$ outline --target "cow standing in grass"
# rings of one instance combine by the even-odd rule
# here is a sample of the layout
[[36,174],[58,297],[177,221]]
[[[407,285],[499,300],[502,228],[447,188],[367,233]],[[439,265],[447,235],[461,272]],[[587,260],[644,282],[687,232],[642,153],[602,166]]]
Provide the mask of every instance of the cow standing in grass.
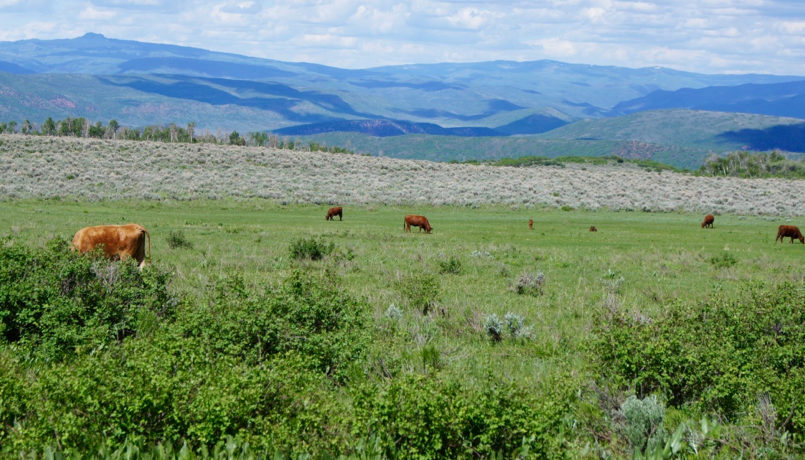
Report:
[[533,220],[531,219],[529,219],[528,224],[530,230],[533,230]]
[[701,224],[702,229],[703,228],[714,228],[713,226],[714,220],[714,216],[711,214],[709,214],[705,216],[704,220]]
[[419,227],[419,231],[425,230],[427,234],[431,233],[432,229],[426,217],[419,215],[406,215],[404,219],[404,231],[411,232],[411,226]]
[[793,243],[794,239],[798,239],[801,243],[805,244],[805,238],[798,228],[798,227],[791,225],[780,225],[778,228],[777,237],[776,235],[775,244],[778,240],[782,243],[785,237],[789,237],[791,238],[790,242]]
[[598,231],[596,227],[594,226],[590,226],[589,229],[590,232],[596,232]]
[[334,216],[338,216],[340,221],[343,220],[342,209],[342,207],[331,207],[327,212],[326,216],[326,220],[334,220]]
[[150,235],[142,225],[132,223],[124,225],[105,225],[85,227],[79,230],[73,238],[71,248],[81,253],[85,253],[101,247],[105,255],[111,259],[124,261],[132,256],[139,264],[139,269],[143,268],[146,262],[146,250],[145,241],[148,240],[148,259],[150,259]]

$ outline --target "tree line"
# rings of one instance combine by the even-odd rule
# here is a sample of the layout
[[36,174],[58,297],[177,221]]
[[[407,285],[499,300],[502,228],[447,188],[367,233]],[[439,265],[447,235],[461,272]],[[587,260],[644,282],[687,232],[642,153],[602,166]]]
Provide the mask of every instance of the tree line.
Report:
[[789,159],[778,151],[767,153],[751,153],[744,151],[737,151],[722,157],[714,154],[707,158],[698,173],[711,176],[725,176],[751,178],[766,177],[805,178],[805,156],[798,161]]
[[139,141],[154,141],[170,143],[200,143],[260,146],[282,149],[317,151],[336,153],[355,153],[345,148],[321,144],[311,141],[305,142],[283,138],[268,132],[250,132],[243,136],[237,131],[212,133],[208,130],[197,130],[194,121],[183,127],[173,123],[166,125],[151,125],[140,128],[122,126],[113,118],[105,125],[100,121],[92,122],[84,117],[68,118],[56,121],[49,117],[38,126],[26,118],[21,125],[16,121],[0,122],[0,133],[20,133],[28,135],[56,136],[107,139],[121,139]]

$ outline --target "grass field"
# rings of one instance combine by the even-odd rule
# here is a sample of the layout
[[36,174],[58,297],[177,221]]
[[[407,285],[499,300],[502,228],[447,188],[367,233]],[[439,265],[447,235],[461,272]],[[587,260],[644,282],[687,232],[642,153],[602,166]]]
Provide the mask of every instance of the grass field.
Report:
[[[465,269],[457,276],[444,277],[448,294],[443,302],[453,308],[465,305],[500,305],[501,297],[513,303],[522,299],[507,292],[507,282],[524,271],[542,271],[548,278],[545,298],[574,294],[575,300],[562,305],[592,303],[600,296],[600,280],[610,269],[624,276],[622,291],[635,307],[650,308],[658,298],[693,299],[712,288],[727,289],[741,280],[789,278],[800,282],[803,278],[802,253],[797,245],[773,243],[778,224],[798,222],[794,218],[717,215],[715,229],[701,229],[699,214],[589,211],[564,211],[553,209],[514,210],[492,206],[483,208],[366,206],[345,208],[345,221],[325,222],[326,206],[302,205],[282,206],[269,201],[85,202],[35,201],[0,201],[0,211],[4,216],[0,231],[35,245],[57,236],[68,238],[80,227],[102,223],[138,222],[146,226],[152,235],[153,263],[176,268],[180,288],[200,289],[206,279],[236,271],[258,284],[283,276],[292,266],[288,252],[289,243],[301,237],[321,237],[334,243],[339,250],[351,252],[350,261],[341,257],[339,270],[354,293],[376,299],[379,308],[393,297],[381,294],[399,273],[439,272],[439,262],[455,257]],[[408,213],[427,214],[435,230],[432,235],[402,232],[402,217]],[[709,260],[726,252],[734,256],[737,263],[727,269],[717,269]],[[181,233],[192,247],[171,248],[167,240],[175,232]],[[528,231],[527,220],[534,219],[534,231]],[[592,224],[600,230],[595,234],[587,230]]]
[[[677,311],[725,298],[724,304],[747,304],[746,288],[763,282],[771,294],[792,288],[800,300],[805,290],[805,245],[773,242],[778,224],[805,225],[803,218],[717,214],[714,229],[701,229],[702,213],[588,210],[509,206],[344,205],[344,221],[324,221],[327,205],[283,204],[275,200],[226,198],[218,200],[121,200],[15,199],[0,201],[2,247],[44,248],[55,238],[70,239],[76,230],[87,225],[140,222],[151,234],[152,270],[173,274],[169,289],[180,301],[175,318],[89,353],[78,350],[63,362],[40,361],[10,342],[0,345],[0,407],[0,416],[9,453],[54,447],[78,455],[96,444],[82,444],[80,430],[100,429],[105,433],[93,441],[114,449],[125,440],[148,444],[159,442],[213,446],[226,436],[282,452],[425,458],[439,456],[616,457],[650,454],[650,443],[641,448],[629,436],[624,406],[635,388],[609,375],[597,352],[608,349],[600,337],[616,327],[600,318],[624,317],[633,328],[665,324]],[[228,331],[226,312],[252,303],[267,286],[279,289],[301,271],[323,281],[327,289],[347,295],[366,316],[365,348],[341,375],[311,370],[287,355],[226,357],[241,339],[218,337],[228,348],[200,339],[216,332],[188,333],[202,317]],[[684,434],[687,457],[767,456],[778,459],[801,454],[805,404],[795,390],[803,378],[804,345],[797,339],[784,370],[748,380],[729,388],[761,388],[733,408],[704,394],[673,404],[674,392],[661,386],[656,391],[666,405],[664,442],[671,446],[675,430]],[[143,405],[163,392],[175,424],[139,422]],[[296,260],[289,248],[310,239],[329,251],[322,260]],[[411,213],[427,215],[434,233],[403,233],[403,215]],[[118,397],[122,407],[103,412],[105,394],[96,390],[140,381]],[[279,388],[279,402],[249,405],[248,396],[268,388]],[[278,372],[287,366],[284,384],[255,384],[253,372]],[[219,299],[227,279],[243,283],[242,293]],[[263,307],[230,321],[247,329]],[[516,287],[539,279],[532,294],[518,294]],[[804,326],[797,319],[786,337],[798,338]],[[712,420],[722,431],[697,428],[700,420]],[[507,318],[520,318],[519,333],[507,328]],[[775,385],[775,377],[792,383],[793,392]],[[500,322],[499,340],[491,333],[495,316]],[[458,420],[469,420],[463,431],[451,432]],[[769,327],[788,331],[785,317]],[[93,407],[106,416],[84,420]],[[770,403],[759,397],[765,392],[775,395]],[[32,393],[13,383],[22,378]],[[136,373],[140,359],[148,375]],[[718,347],[710,338],[697,345]],[[53,426],[75,429],[71,436]],[[227,399],[241,393],[246,402]],[[13,296],[0,290],[0,301]],[[655,452],[656,459],[676,456]],[[801,318],[802,304],[792,306]]]
[[[458,374],[492,365],[499,372],[537,379],[553,365],[582,373],[587,359],[579,347],[587,338],[594,313],[613,301],[621,309],[650,317],[677,302],[700,302],[717,291],[733,295],[745,281],[793,282],[801,285],[805,279],[805,245],[773,242],[777,225],[790,220],[768,217],[720,215],[716,219],[714,229],[701,229],[699,214],[671,213],[563,211],[555,209],[512,210],[506,207],[345,207],[344,221],[325,222],[326,207],[309,205],[282,206],[262,199],[245,201],[123,202],[15,201],[0,202],[0,232],[35,247],[58,235],[69,239],[77,228],[92,224],[137,222],[146,226],[151,234],[152,264],[175,272],[174,290],[202,297],[215,280],[236,274],[253,286],[270,285],[286,278],[300,263],[291,258],[288,247],[298,238],[314,238],[333,243],[336,251],[321,262],[301,262],[308,270],[337,272],[342,289],[369,301],[376,324],[381,324],[391,304],[401,308],[410,333],[389,343],[377,343],[378,353],[401,353],[408,368],[416,368],[416,351],[430,343],[442,350],[446,366]],[[533,329],[533,341],[494,346],[484,333],[483,318],[493,313],[502,318],[508,311],[522,316]],[[435,313],[424,315],[412,309],[399,281],[420,273],[432,274],[438,283]],[[518,295],[513,288],[521,274],[542,272],[545,276],[544,293],[538,296]],[[402,218],[407,212],[428,215],[434,233],[403,233]],[[459,273],[442,273],[441,264],[456,259]],[[185,244],[171,248],[170,235],[178,236]],[[534,230],[528,231],[527,220],[534,219]],[[596,225],[598,232],[588,232],[589,225]],[[717,262],[727,254],[727,264]]]

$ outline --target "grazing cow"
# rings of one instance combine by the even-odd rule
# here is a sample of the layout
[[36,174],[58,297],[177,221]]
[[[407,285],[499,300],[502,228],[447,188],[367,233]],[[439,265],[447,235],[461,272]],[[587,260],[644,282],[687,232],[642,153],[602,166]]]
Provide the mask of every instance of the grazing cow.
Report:
[[529,219],[528,224],[530,230],[533,230],[533,220],[531,219]]
[[112,259],[125,260],[132,256],[139,264],[141,270],[145,264],[146,255],[145,244],[146,236],[148,240],[148,259],[150,259],[150,235],[142,225],[132,223],[124,225],[105,225],[85,227],[77,231],[72,241],[72,249],[84,253],[88,252],[97,247],[102,247],[106,256]]
[[426,217],[418,215],[406,215],[404,219],[404,231],[411,232],[410,226],[414,226],[419,227],[419,231],[425,228],[426,233],[431,233],[432,229]]
[[709,214],[705,216],[704,220],[701,224],[702,229],[703,228],[714,228],[713,226],[714,220],[714,216],[711,214]]
[[775,244],[779,239],[782,244],[785,237],[791,237],[791,243],[793,243],[794,239],[798,239],[801,243],[805,244],[805,237],[796,226],[790,225],[780,225],[778,228],[777,236],[775,240]]
[[331,207],[327,212],[326,216],[326,220],[334,220],[334,217],[337,216],[339,217],[339,220],[343,220],[342,209],[342,207]]
[[590,232],[596,232],[598,231],[596,227],[594,226],[590,226],[589,229]]

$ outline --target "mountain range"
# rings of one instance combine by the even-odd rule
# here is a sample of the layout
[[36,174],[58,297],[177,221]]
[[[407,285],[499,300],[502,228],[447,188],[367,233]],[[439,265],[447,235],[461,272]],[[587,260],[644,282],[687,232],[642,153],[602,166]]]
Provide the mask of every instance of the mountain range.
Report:
[[[346,69],[310,63],[277,61],[187,47],[113,39],[92,33],[73,39],[0,42],[0,121],[10,120],[40,122],[47,118],[83,117],[97,122],[114,119],[124,126],[140,126],[195,123],[197,132],[268,131],[281,135],[317,139],[348,139],[353,146],[384,142],[394,146],[367,153],[438,159],[485,158],[493,152],[473,149],[441,157],[434,149],[421,151],[421,136],[436,136],[441,149],[468,144],[461,138],[486,139],[482,145],[533,145],[525,154],[557,155],[559,146],[565,153],[624,154],[624,144],[635,151],[626,154],[649,158],[670,157],[678,166],[693,167],[707,155],[741,148],[765,150],[777,148],[792,152],[805,152],[805,77],[757,74],[714,75],[683,72],[665,68],[631,68],[574,64],[547,60],[523,62],[505,61],[403,65],[360,69]],[[702,129],[698,122],[705,119],[719,129]]]

